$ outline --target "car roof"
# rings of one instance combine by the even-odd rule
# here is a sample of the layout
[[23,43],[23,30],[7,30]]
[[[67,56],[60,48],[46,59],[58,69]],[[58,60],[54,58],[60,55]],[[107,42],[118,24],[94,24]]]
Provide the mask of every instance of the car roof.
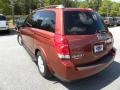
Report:
[[0,16],[5,17],[5,15],[1,14],[0,15]]
[[2,14],[0,14],[0,16],[5,16]]

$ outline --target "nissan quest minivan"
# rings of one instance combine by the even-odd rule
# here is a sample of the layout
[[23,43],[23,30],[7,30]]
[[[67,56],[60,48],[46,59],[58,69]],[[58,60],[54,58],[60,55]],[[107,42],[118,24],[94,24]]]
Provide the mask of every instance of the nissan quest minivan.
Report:
[[19,29],[19,33],[17,38],[20,45],[23,45],[37,63],[40,73],[43,77],[48,78],[52,75],[53,75],[60,79],[60,80],[67,81],[71,81],[81,79],[95,74],[103,70],[107,67],[113,62],[115,55],[116,51],[114,47],[113,46],[113,41],[114,43],[113,37],[111,33],[106,26],[100,15],[93,10],[88,8],[65,8],[62,6],[57,5],[59,6],[53,6],[35,10],[32,14],[29,15],[23,24]]

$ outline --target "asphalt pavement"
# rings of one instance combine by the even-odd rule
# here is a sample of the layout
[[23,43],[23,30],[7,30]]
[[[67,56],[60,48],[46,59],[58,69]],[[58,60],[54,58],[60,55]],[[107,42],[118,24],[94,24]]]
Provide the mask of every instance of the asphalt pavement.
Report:
[[44,79],[39,73],[38,69],[36,65],[32,60],[32,59],[25,49],[17,43],[17,35],[16,31],[11,30],[10,34],[0,33],[0,90],[120,90],[120,27],[113,27],[108,29],[112,32],[115,39],[115,42],[114,46],[115,46],[117,50],[117,54],[115,60],[108,68],[101,72],[95,75],[85,79],[80,80],[70,83],[64,83],[60,81],[54,77],[49,80]]

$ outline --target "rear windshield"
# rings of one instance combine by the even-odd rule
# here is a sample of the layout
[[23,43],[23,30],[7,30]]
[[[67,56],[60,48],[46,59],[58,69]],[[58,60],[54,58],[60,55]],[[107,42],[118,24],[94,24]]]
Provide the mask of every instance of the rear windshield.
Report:
[[104,23],[101,16],[95,12],[88,12],[72,11],[65,11],[64,14],[64,30],[66,35],[84,35],[95,34],[96,32],[107,31],[107,28]]
[[6,17],[4,16],[0,16],[0,20],[6,20]]
[[112,22],[112,21],[115,19],[111,17],[108,17],[104,19],[107,20],[108,20]]
[[115,17],[115,20],[120,20],[120,17]]

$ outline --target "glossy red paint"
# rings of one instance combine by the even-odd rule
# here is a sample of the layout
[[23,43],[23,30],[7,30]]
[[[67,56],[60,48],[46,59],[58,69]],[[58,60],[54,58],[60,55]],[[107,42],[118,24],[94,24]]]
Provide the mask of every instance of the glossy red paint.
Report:
[[[73,11],[90,12],[94,12],[93,10],[87,9],[81,9],[59,8],[54,8],[50,9],[43,9],[38,11],[51,11],[55,12],[55,23],[56,21],[55,28],[55,32],[49,32],[42,29],[31,27],[33,26],[24,26],[20,28],[20,32],[22,36],[22,39],[24,44],[35,57],[36,51],[37,50],[41,51],[45,58],[50,71],[53,74],[57,77],[62,80],[69,81],[84,78],[95,74],[101,71],[110,65],[113,61],[115,54],[116,51],[115,50],[113,47],[113,37],[111,33],[110,32],[106,33],[108,37],[107,39],[98,39],[98,33],[87,35],[65,35],[64,30],[64,17],[63,15],[64,11]],[[63,59],[58,56],[59,51],[61,54],[62,52],[63,51],[57,50],[55,45],[64,45],[62,44],[66,45],[67,43],[67,46],[63,46],[67,48],[67,50],[63,52],[70,55],[70,58],[68,59]],[[103,46],[103,51],[96,53],[95,54],[94,50],[95,45],[100,45],[102,44]],[[55,39],[56,35],[61,35],[56,38],[64,38],[65,43],[58,44],[58,42],[54,41],[59,39]],[[111,42],[107,42],[110,38]],[[57,49],[60,49],[62,47],[57,47]]]

